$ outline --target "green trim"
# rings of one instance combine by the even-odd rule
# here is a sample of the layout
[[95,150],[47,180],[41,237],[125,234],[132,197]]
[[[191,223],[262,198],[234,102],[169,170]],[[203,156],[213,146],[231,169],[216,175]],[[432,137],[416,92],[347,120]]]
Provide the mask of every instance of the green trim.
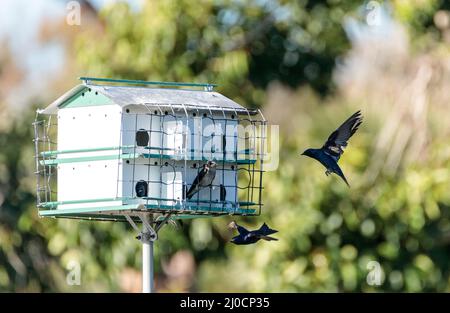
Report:
[[[136,159],[140,157],[150,159],[154,158],[157,159],[161,158],[166,160],[168,159],[180,161],[185,160],[182,157],[175,155],[158,154],[136,153],[123,153],[125,154],[120,154],[84,157],[68,158],[51,159],[45,160],[40,160],[40,165],[54,165],[68,163],[73,163],[93,161],[98,161],[120,159]],[[213,159],[219,162],[223,162],[229,164],[255,164],[256,160],[245,159],[239,160],[223,160]],[[193,158],[188,158],[187,161],[199,161],[201,159]],[[210,158],[202,157],[201,161],[208,161]]]
[[90,148],[83,149],[65,150],[60,150],[46,151],[39,153],[43,156],[52,156],[62,154],[76,153],[91,152],[101,151],[116,150],[134,148],[134,145],[129,145],[125,146],[118,146],[110,147]]
[[40,205],[40,207],[49,208],[55,208],[59,205],[77,204],[92,203],[101,202],[122,201],[128,199],[124,197],[118,197],[116,198],[110,198],[90,199],[73,200],[65,201],[59,201],[45,202]]
[[240,201],[238,202],[239,206],[253,206],[258,204],[254,202],[244,201]]
[[[58,205],[80,204],[91,203],[105,202],[120,201],[145,200],[154,201],[172,201],[176,202],[176,199],[163,198],[151,197],[144,197],[140,198],[136,197],[118,197],[114,198],[110,198],[88,199],[72,200],[64,201],[59,201],[45,202],[40,204],[39,207],[46,208],[57,208]],[[234,204],[234,202],[215,201],[202,199],[197,200],[187,200],[185,205],[190,205],[198,203],[215,204],[213,205],[222,204],[230,204],[228,203]],[[252,202],[237,201],[239,206],[253,206],[258,204]]]
[[[172,216],[168,219],[175,220],[181,220],[197,218],[218,217],[217,216],[229,215],[226,213],[222,214],[218,214],[204,215],[206,214],[198,215],[178,215]],[[156,220],[157,222],[160,221],[164,220],[165,217],[163,216],[159,216]]]
[[[50,215],[45,217],[61,218],[74,219],[89,220],[122,222],[128,222],[126,218],[122,215],[97,214],[66,214],[62,216],[58,215]],[[172,216],[168,219],[173,220],[182,220],[198,218],[218,217],[228,215],[227,212],[223,214],[214,214],[204,215],[206,214],[198,215],[180,215]],[[135,223],[141,223],[140,217],[135,216],[129,216]],[[158,216],[155,221],[160,222],[166,218],[163,216]]]
[[110,211],[132,210],[137,208],[137,205],[121,205],[121,206],[99,207],[82,208],[62,209],[43,210],[39,210],[39,215],[44,216],[51,216],[62,215],[75,214],[92,213]]
[[206,83],[187,83],[171,82],[149,81],[138,80],[116,79],[103,78],[85,77],[79,77],[79,81],[80,80],[87,82],[91,81],[95,82],[112,83],[119,83],[135,85],[157,85],[161,86],[182,87],[216,87],[216,84]]
[[[138,149],[155,150],[172,151],[176,151],[176,149],[172,148],[155,147],[151,146],[144,147],[140,147],[133,145],[127,145],[123,146],[113,146],[109,147],[89,148],[78,149],[66,150],[58,150],[44,151],[39,154],[45,156],[52,156],[62,154],[74,153],[91,152],[101,151],[114,150],[120,150],[131,149],[135,148]],[[253,150],[246,149],[237,153],[239,155],[245,155],[254,154]],[[201,150],[193,149],[189,149],[189,152],[201,152]],[[219,153],[217,152],[209,152],[212,153]],[[228,154],[230,152],[225,152]]]
[[72,96],[67,99],[58,106],[58,108],[68,108],[85,107],[94,106],[113,105],[117,105],[113,101],[104,95],[100,93],[95,94],[91,90],[90,92],[88,87],[85,87]]
[[[122,215],[97,214],[67,214],[63,215],[49,215],[45,217],[63,218],[74,219],[88,220],[107,221],[112,221],[127,222],[126,218]],[[142,221],[137,217],[131,216],[130,216],[133,220],[134,222],[139,223]]]
[[130,159],[137,158],[141,155],[139,154],[123,154],[119,155],[115,154],[113,155],[93,156],[85,157],[67,158],[59,159],[41,160],[40,163],[42,165],[54,165],[68,163],[74,163],[92,161],[112,160],[117,159]]
[[[187,207],[183,208],[179,206],[155,205],[144,205],[148,210],[155,211],[179,211],[183,212],[182,215],[189,215],[217,213],[240,215],[252,215],[256,213],[255,209],[240,209],[229,210],[220,208],[210,207],[195,207],[195,209],[191,207]],[[129,205],[103,207],[77,208],[67,209],[39,210],[39,215],[42,216],[82,216],[86,214],[103,212],[110,211],[126,211],[128,210],[141,212],[141,209],[136,209],[141,205],[135,204]],[[188,214],[188,212],[192,212],[194,214]]]
[[[97,214],[67,214],[63,215],[48,215],[45,217],[62,218],[70,219],[87,220],[105,221],[114,222],[128,222],[126,218],[122,215]],[[222,213],[218,214],[212,214],[190,215],[176,215],[169,218],[171,220],[182,220],[198,218],[221,217],[221,216],[230,215],[227,213]],[[141,219],[135,216],[130,216],[135,223],[141,223]],[[157,222],[161,221],[166,217],[162,216],[158,216],[155,221]]]

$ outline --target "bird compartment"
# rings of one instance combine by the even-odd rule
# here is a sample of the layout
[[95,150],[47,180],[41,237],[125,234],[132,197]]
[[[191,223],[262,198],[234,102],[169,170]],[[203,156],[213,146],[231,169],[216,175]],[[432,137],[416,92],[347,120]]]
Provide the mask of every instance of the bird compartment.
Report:
[[[150,161],[133,161],[134,170],[125,170],[127,177],[132,173],[145,173],[142,163],[146,164],[151,174],[154,164],[159,164],[160,170],[156,171],[160,176],[159,180],[155,180],[156,176],[146,179],[140,174],[133,178],[127,180],[132,182],[133,186],[143,180],[148,184],[148,196],[143,198],[153,204],[169,207],[221,207],[225,209],[256,203],[253,196],[257,188],[257,184],[246,184],[244,188],[238,186],[238,176],[244,176],[248,181],[252,181],[251,174],[259,170],[254,166],[257,156],[255,150],[258,137],[257,125],[247,116],[240,118],[236,112],[214,112],[210,110],[191,110],[175,109],[168,107],[159,107],[153,111],[139,107],[133,108],[127,107],[123,125],[124,139],[123,146],[127,146],[133,142],[138,145],[139,138],[144,138],[146,145],[139,148],[131,146],[131,150],[140,149]],[[186,194],[202,167],[209,160],[215,160],[217,167],[216,176],[212,184],[206,188],[202,188],[190,199],[186,199]],[[255,189],[250,192],[238,192],[239,189],[244,190]],[[242,201],[238,198],[238,194],[245,196]],[[244,171],[245,175],[237,174]],[[152,153],[160,150],[162,153]],[[127,187],[130,191],[134,189]]]
[[189,199],[186,196],[187,191],[190,189],[195,179],[199,174],[202,169],[204,162],[192,161],[188,163],[188,167],[185,174],[185,187],[184,198],[186,202],[186,206],[191,207],[199,206],[207,209],[210,208],[220,208],[226,211],[230,209],[238,207],[236,193],[236,171],[234,165],[221,163],[216,163],[216,173],[211,185],[206,187],[202,188]]
[[129,200],[129,203],[144,204],[167,209],[186,210],[194,209],[198,207],[202,207],[207,210],[210,207],[227,209],[236,208],[237,196],[236,190],[237,178],[237,172],[234,165],[217,165],[215,178],[210,186],[201,189],[190,199],[186,199],[186,194],[202,167],[202,162],[192,161],[182,162],[171,160],[160,163],[158,159],[137,159],[135,162],[127,161],[123,164],[123,178],[122,182],[123,190],[123,196]]
[[124,150],[131,152],[135,151],[157,156],[161,155],[165,158],[173,158],[183,160],[223,160],[227,162],[233,162],[241,160],[256,160],[254,141],[256,140],[255,125],[245,119],[241,125],[235,113],[213,112],[203,110],[177,111],[164,108],[159,108],[154,110],[144,109],[138,106],[128,106],[123,116],[122,139]]
[[121,135],[122,146],[125,152],[131,153],[136,152],[152,154],[160,154],[162,151],[163,132],[161,128],[162,127],[161,118],[161,112],[155,108],[152,110],[143,106],[131,105],[126,107],[122,113],[122,124],[120,133]]

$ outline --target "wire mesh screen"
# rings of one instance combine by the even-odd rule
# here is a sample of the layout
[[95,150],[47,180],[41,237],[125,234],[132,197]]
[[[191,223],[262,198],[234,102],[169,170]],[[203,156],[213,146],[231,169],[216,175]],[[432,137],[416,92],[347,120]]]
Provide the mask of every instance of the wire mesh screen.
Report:
[[[120,122],[109,131],[115,132],[117,144],[105,146],[101,139],[93,140],[94,134],[83,133],[80,138],[70,135],[79,142],[72,149],[58,150],[65,138],[50,116],[38,116],[34,124],[38,207],[49,209],[71,209],[76,213],[77,208],[93,208],[100,207],[109,214],[128,209],[150,209],[155,212],[190,215],[211,215],[234,214],[259,215],[262,207],[263,173],[263,161],[265,156],[266,122],[260,111],[214,109],[152,104],[154,105],[130,105],[120,110]],[[73,127],[73,132],[77,132],[77,124],[96,123],[100,128],[104,119],[115,118],[113,114],[103,114],[93,118],[88,108],[72,109],[71,115],[64,120],[58,114],[58,122],[68,128]],[[189,193],[197,178],[206,168],[215,173],[211,182],[199,181],[199,187]],[[56,186],[67,189],[66,182],[70,182],[70,189],[74,196],[68,197],[56,192]],[[57,128],[60,133],[57,146]],[[61,176],[56,183],[58,170]],[[64,148],[72,146],[65,143]],[[86,146],[82,145],[86,137]]]
[[46,205],[55,201],[57,196],[56,187],[57,171],[54,166],[48,163],[54,156],[51,152],[56,150],[57,145],[56,140],[56,125],[51,115],[47,118],[37,119],[33,123],[35,156],[36,194],[37,203],[38,207],[45,207]]
[[[211,110],[173,107],[160,105],[156,107],[130,106],[124,111],[122,119],[123,146],[128,147],[123,152],[145,155],[145,159],[133,159],[124,165],[124,180],[118,182],[124,187],[124,193],[147,205],[177,211],[203,214],[220,213],[234,213],[235,209],[256,207],[254,214],[259,214],[262,204],[263,147],[262,143],[265,139],[265,120],[255,112],[230,112]],[[196,192],[191,198],[185,196],[208,161],[214,161],[216,174],[212,183]],[[136,190],[145,182],[147,187],[145,194],[137,194]]]

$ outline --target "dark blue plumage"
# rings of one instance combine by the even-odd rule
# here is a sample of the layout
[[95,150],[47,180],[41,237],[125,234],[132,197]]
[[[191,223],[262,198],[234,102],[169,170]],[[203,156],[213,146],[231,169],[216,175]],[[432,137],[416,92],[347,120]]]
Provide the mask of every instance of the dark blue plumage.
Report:
[[237,229],[240,234],[232,238],[231,242],[238,245],[246,245],[255,243],[261,239],[268,241],[275,241],[279,239],[268,236],[275,233],[279,231],[270,228],[264,223],[258,230],[250,231],[239,225],[234,221],[229,224],[229,228]]
[[350,117],[336,130],[331,134],[322,148],[318,149],[313,149],[311,148],[306,150],[301,154],[317,160],[328,170],[324,173],[327,175],[334,173],[341,177],[350,188],[350,186],[346,178],[338,164],[340,158],[344,151],[344,149],[347,145],[349,138],[355,133],[362,122],[362,116],[359,110]]

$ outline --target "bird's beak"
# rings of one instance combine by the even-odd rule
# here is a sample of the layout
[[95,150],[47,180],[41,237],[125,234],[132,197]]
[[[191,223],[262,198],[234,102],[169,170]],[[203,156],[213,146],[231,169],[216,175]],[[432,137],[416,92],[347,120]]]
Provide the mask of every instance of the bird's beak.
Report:
[[304,151],[302,154],[301,152],[301,155],[305,155]]

